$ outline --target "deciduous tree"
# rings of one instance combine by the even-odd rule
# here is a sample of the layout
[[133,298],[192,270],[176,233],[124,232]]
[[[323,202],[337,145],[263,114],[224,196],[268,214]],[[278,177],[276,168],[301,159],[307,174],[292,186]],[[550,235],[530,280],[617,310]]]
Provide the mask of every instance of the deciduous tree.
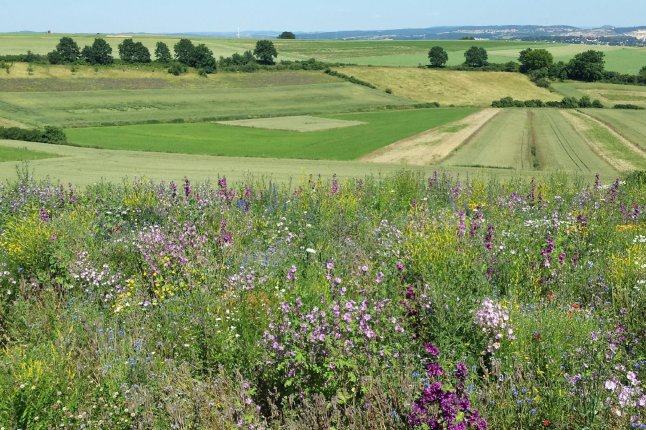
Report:
[[487,52],[484,48],[480,47],[473,46],[466,51],[464,55],[465,56],[465,60],[464,64],[469,67],[473,67],[474,68],[486,66],[488,63],[488,56]]
[[175,58],[181,63],[190,66],[193,54],[195,47],[192,42],[188,39],[181,39],[174,47],[175,54]]
[[448,55],[446,51],[440,46],[433,46],[429,51],[428,56],[430,63],[432,67],[443,67],[448,60]]
[[296,39],[296,37],[294,33],[293,32],[285,31],[278,36],[278,39]]
[[172,58],[170,50],[166,43],[160,41],[156,43],[155,56],[157,61],[161,63],[167,64],[171,62]]
[[254,52],[254,54],[260,64],[270,65],[274,64],[274,60],[278,55],[277,51],[272,41],[268,40],[259,40],[256,45]]
[[523,73],[528,73],[534,70],[549,68],[553,63],[553,57],[551,53],[544,49],[534,49],[528,48],[520,52],[519,61],[521,64],[520,71]]
[[55,64],[69,64],[74,62],[78,60],[80,56],[80,50],[78,45],[72,38],[68,37],[64,37],[60,39],[60,40],[54,51],[50,52],[48,56],[50,63]]
[[151,60],[150,55],[150,51],[140,42],[136,42],[132,39],[125,39],[119,46],[119,53],[120,57],[124,62],[129,63],[149,63]]
[[81,58],[89,64],[96,65],[105,65],[113,63],[112,48],[105,40],[97,38],[91,46],[85,46],[81,52]]
[[603,78],[604,66],[605,66],[604,53],[600,51],[589,50],[578,54],[568,63],[568,77],[571,79],[591,82],[599,80]]

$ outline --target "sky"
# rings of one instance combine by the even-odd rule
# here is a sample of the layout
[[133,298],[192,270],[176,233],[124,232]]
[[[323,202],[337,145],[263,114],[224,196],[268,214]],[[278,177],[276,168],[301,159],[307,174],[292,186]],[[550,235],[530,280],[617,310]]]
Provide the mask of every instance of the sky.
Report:
[[602,25],[625,26],[646,25],[646,0],[396,0],[252,0],[186,0],[178,1],[156,0],[28,0],[20,1],[0,0],[0,32],[51,30],[60,33],[108,33],[131,32],[165,33],[182,32],[233,32],[237,30],[305,31],[368,30],[406,28],[420,28],[449,25],[500,25],[504,24],[571,25],[583,27],[597,27]]

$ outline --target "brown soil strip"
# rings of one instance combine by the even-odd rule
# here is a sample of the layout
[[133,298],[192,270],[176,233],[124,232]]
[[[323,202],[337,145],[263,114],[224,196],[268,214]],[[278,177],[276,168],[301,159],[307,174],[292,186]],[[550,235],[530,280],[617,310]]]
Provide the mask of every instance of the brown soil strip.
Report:
[[[474,136],[494,117],[499,113],[500,109],[485,109],[456,122],[431,129],[414,136],[399,141],[375,151],[360,158],[359,160],[380,163],[400,163],[412,165],[422,165],[435,164],[447,157],[457,148],[466,143]],[[460,130],[451,132],[457,128]]]
[[[618,159],[611,154],[599,143],[588,138],[585,132],[591,128],[586,124],[584,120],[571,112],[563,110],[562,114],[588,144],[591,147],[592,151],[616,169],[622,171],[634,170],[636,168],[633,164],[626,160]],[[587,119],[604,128],[618,140],[640,156],[646,158],[646,153],[627,139],[609,127],[603,122],[596,119],[582,112],[577,111],[579,115],[583,116]]]

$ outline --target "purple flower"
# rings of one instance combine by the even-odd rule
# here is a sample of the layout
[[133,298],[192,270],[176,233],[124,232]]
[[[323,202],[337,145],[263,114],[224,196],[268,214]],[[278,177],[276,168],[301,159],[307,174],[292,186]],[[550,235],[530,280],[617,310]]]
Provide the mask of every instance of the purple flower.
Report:
[[435,357],[439,355],[440,353],[440,351],[438,347],[432,343],[431,344],[430,342],[425,344],[425,351],[429,354]]

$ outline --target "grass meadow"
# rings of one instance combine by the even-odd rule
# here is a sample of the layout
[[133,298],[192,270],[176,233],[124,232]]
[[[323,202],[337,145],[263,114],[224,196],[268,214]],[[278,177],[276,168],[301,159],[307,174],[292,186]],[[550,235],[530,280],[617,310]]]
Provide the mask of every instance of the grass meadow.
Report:
[[618,429],[643,426],[645,235],[643,173],[605,181],[553,173],[543,177],[486,180],[443,172],[401,171],[388,176],[347,179],[308,176],[287,185],[253,175],[236,182],[222,176],[212,183],[135,180],[104,182],[83,188],[35,180],[25,165],[0,191],[0,424],[11,429],[87,428],[108,429],[165,428],[290,429],[317,428],[395,429],[426,428],[501,429],[505,428]]
[[538,99],[547,101],[552,100],[560,100],[562,97],[547,90],[536,86],[524,75],[516,73],[494,72],[472,72],[410,68],[358,67],[344,67],[339,70],[343,73],[371,83],[381,90],[391,89],[393,94],[417,101],[426,102],[436,101],[443,105],[491,107],[491,101],[509,96],[519,100]]
[[330,115],[331,119],[358,121],[364,123],[350,127],[310,132],[261,129],[211,123],[183,124],[163,124],[66,129],[67,138],[74,144],[109,149],[131,150],[226,156],[340,160],[352,160],[401,139],[460,119],[476,110],[468,108],[441,108],[431,109],[391,111]]
[[117,123],[127,123],[217,120],[261,116],[291,115],[372,109],[396,105],[410,105],[412,101],[345,82],[327,84],[299,85],[253,88],[205,88],[183,89],[131,90],[120,89],[97,91],[31,92],[0,92],[0,116],[34,125],[56,125],[65,127],[88,125],[107,125]]

